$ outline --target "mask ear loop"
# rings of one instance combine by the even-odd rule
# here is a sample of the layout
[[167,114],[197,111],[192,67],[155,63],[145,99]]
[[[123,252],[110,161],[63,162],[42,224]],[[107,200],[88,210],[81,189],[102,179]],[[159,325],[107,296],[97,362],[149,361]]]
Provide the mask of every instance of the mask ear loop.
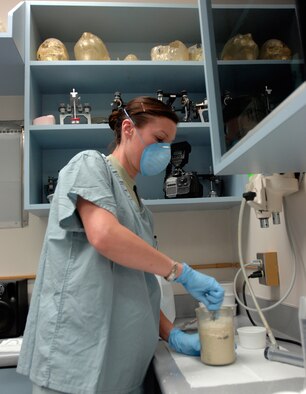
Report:
[[127,112],[125,108],[123,108],[123,110],[128,119],[131,121],[135,128],[135,124]]

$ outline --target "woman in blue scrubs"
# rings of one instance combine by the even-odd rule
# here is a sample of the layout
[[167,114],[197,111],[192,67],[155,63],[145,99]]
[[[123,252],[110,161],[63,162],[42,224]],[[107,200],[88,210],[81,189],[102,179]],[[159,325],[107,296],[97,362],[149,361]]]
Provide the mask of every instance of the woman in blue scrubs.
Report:
[[28,376],[33,383],[33,393],[112,394],[134,394],[142,392],[142,383],[156,347],[159,335],[176,351],[191,355],[200,355],[199,335],[189,335],[177,329],[160,311],[160,289],[155,274],[182,284],[189,293],[212,310],[218,310],[223,300],[223,290],[215,279],[192,270],[186,263],[178,263],[154,248],[152,215],[139,198],[136,191],[135,178],[138,172],[147,177],[162,172],[170,161],[170,145],[176,135],[177,116],[171,108],[155,98],[140,97],[130,101],[125,107],[115,111],[110,116],[109,123],[115,134],[115,148],[111,155],[106,156],[97,151],[89,150],[77,154],[60,172],[56,189],[50,209],[49,219],[33,293],[17,371]]

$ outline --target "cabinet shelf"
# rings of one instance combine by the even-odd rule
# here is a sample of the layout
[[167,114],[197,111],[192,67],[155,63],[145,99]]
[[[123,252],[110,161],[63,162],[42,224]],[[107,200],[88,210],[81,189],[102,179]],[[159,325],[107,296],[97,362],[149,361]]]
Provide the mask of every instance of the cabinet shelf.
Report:
[[249,94],[253,91],[264,92],[265,85],[272,89],[272,99],[275,92],[277,96],[281,90],[284,99],[286,97],[301,83],[299,79],[295,80],[287,77],[295,72],[298,76],[302,74],[302,70],[304,65],[304,61],[300,59],[294,60],[251,60],[229,61],[217,61],[218,66],[220,86],[221,90],[230,90],[237,91],[237,86],[239,86],[239,94]]
[[[107,124],[86,124],[70,125],[60,125],[30,126],[29,131],[31,138],[35,139],[36,144],[42,149],[65,149],[69,148],[78,149],[96,149],[100,147],[107,147],[114,139],[114,134]],[[186,140],[192,145],[200,145],[209,146],[210,142],[209,123],[193,122],[188,122],[184,123],[178,123],[176,141],[181,141]]]
[[[144,205],[145,205],[153,212],[172,212],[214,210],[223,210],[230,209],[236,206],[239,206],[241,202],[241,197],[220,197],[208,198],[202,198],[174,199],[165,199],[143,200]],[[50,204],[46,203],[47,204],[31,204],[28,208],[31,212],[37,216],[48,216],[50,207]]]
[[93,124],[89,125],[69,125],[41,126],[31,126],[29,130],[31,136],[39,146],[41,150],[48,149],[48,150],[57,149],[65,149],[69,148],[74,149],[96,149],[101,146],[106,147],[113,141],[114,137],[112,130],[106,125]]
[[136,61],[132,62],[122,61],[65,61],[47,62],[31,61],[31,71],[32,77],[38,85],[41,93],[65,93],[70,92],[73,87],[81,91],[96,93],[103,91],[105,93],[113,93],[117,90],[122,92],[126,91],[133,92],[149,92],[154,95],[160,88],[165,91],[176,92],[183,90],[200,93],[205,91],[204,66],[202,62],[194,62],[190,61],[180,62],[169,62]]
[[65,42],[76,42],[84,31],[89,31],[101,37],[104,42],[123,42],[127,43],[140,41],[145,42],[168,42],[178,39],[188,42],[200,42],[200,32],[198,14],[198,9],[196,5],[177,4],[127,3],[106,2],[102,3],[96,2],[56,2],[44,1],[36,2],[30,2],[32,20],[40,34],[42,40],[54,36],[55,30],[59,39]]
[[208,197],[204,197],[202,198],[176,199],[154,200],[144,200],[144,204],[153,212],[168,212],[183,211],[216,210],[229,209],[236,206],[240,205],[241,201],[241,197],[216,197],[212,198]]
[[[49,206],[45,204],[46,200],[43,190],[49,176],[57,177],[59,170],[77,153],[83,150],[92,149],[96,149],[105,154],[109,154],[111,145],[114,139],[113,133],[107,124],[98,124],[58,125],[31,125],[25,133],[26,139],[31,144],[26,144],[26,148],[25,167],[29,173],[31,182],[29,190],[27,189],[29,185],[26,184],[26,194],[30,198],[25,205],[27,209],[38,215],[42,214],[46,214]],[[192,147],[192,157],[191,166],[195,169],[200,167],[203,173],[208,166],[210,161],[210,140],[209,123],[203,123],[187,122],[178,124],[176,142],[188,140]],[[139,184],[143,197],[158,199],[162,197],[163,181],[164,174],[160,174],[154,181],[145,179],[147,177],[141,177]]]
[[306,139],[305,127],[306,111],[306,82],[305,82],[298,88],[252,130],[228,152],[224,155],[221,162],[217,165],[215,169],[218,174],[239,174],[248,172],[255,173],[261,173],[298,172],[306,170],[306,157],[305,153]]
[[257,67],[262,65],[267,66],[272,65],[290,65],[288,66],[297,65],[301,65],[305,62],[304,61],[300,59],[286,60],[264,60],[259,59],[255,60],[218,60],[217,63],[220,66],[230,67],[231,66],[237,66],[241,67],[246,66],[255,66]]
[[259,49],[266,40],[274,38],[281,40],[287,44],[290,48],[294,57],[298,54],[301,54],[298,37],[299,35],[295,4],[231,4],[227,5],[212,5],[212,13],[214,28],[214,32],[217,54],[220,60],[220,55],[225,44],[229,39],[238,34],[251,34]]

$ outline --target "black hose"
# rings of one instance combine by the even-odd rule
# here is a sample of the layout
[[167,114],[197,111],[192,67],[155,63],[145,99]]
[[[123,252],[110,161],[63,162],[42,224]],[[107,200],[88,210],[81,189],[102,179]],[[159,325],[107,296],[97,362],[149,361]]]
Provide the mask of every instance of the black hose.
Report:
[[[277,337],[275,337],[276,340],[284,342],[289,343],[300,346],[302,346],[303,345],[299,342],[294,340]],[[246,281],[243,282],[242,292],[243,300],[245,305],[247,306],[246,295],[246,291],[245,293],[246,287]],[[246,312],[249,319],[253,326],[258,326],[252,318],[249,310],[247,309],[246,308]],[[248,278],[251,278],[258,277],[257,270],[256,273],[253,273],[248,276]],[[254,275],[255,274],[257,275]]]

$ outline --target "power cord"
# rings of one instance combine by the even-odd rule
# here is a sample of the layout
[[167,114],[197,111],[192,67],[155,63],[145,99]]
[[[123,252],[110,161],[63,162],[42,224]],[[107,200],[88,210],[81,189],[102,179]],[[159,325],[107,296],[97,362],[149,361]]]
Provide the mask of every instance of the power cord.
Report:
[[[246,282],[244,279],[243,285],[242,292],[244,304],[247,306],[246,293]],[[248,276],[248,278],[261,277],[262,277],[262,271],[256,271]],[[258,326],[252,318],[250,313],[248,309],[246,309],[246,312],[249,319],[253,326]],[[259,274],[255,276],[255,272],[260,274]]]
[[[280,341],[289,343],[294,344],[300,346],[302,346],[303,345],[299,342],[294,340],[277,337],[275,337],[275,339]],[[259,278],[263,276],[263,274],[261,270],[254,271],[254,272],[248,276],[248,279],[253,278]],[[247,306],[246,293],[246,281],[243,282],[242,292],[243,300],[245,305]],[[252,318],[250,313],[248,309],[246,309],[246,312],[249,319],[253,326],[258,326]]]

